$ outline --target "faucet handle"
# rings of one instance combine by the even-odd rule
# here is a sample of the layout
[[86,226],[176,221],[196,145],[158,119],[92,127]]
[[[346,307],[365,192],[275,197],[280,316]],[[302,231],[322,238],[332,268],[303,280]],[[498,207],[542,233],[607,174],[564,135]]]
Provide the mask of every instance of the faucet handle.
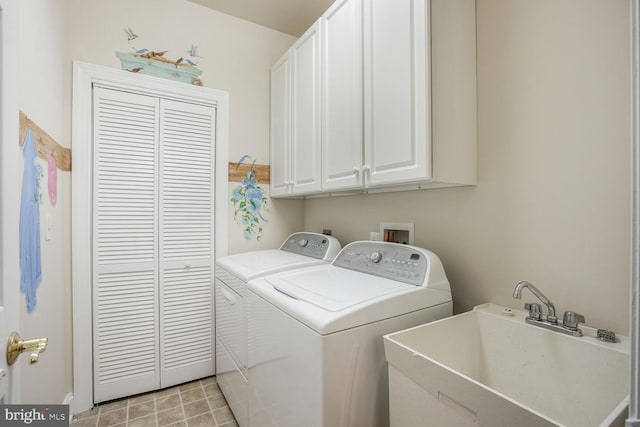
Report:
[[541,320],[542,316],[542,312],[541,305],[537,303],[525,303],[524,308],[529,311],[529,318],[536,320]]
[[578,330],[579,323],[585,323],[585,319],[583,315],[576,313],[572,311],[565,311],[563,318],[563,326],[568,329],[573,330]]

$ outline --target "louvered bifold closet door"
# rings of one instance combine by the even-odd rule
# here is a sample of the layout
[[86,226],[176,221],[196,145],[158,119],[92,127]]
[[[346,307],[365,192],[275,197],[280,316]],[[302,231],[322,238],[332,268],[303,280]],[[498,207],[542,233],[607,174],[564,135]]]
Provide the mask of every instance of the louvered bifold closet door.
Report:
[[157,203],[158,137],[159,115],[157,98],[94,87],[94,171],[93,194],[93,295],[94,403],[155,389],[159,387],[159,360],[157,266],[157,252],[158,208]]
[[214,203],[213,170],[215,115],[215,107],[165,100],[161,100],[160,107],[160,241],[160,328],[161,384],[162,388],[214,374],[213,271],[213,213]]

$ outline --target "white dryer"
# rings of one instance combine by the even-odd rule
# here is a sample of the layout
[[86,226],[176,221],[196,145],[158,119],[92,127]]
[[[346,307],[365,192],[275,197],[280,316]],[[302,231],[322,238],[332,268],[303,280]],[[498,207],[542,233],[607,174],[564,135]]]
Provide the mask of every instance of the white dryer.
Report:
[[305,268],[271,275],[250,281],[247,295],[249,392],[249,419],[252,426],[326,427],[353,426],[368,427],[389,425],[388,380],[382,335],[446,317],[452,315],[452,301],[450,287],[441,262],[435,254],[427,250],[411,246],[391,243],[362,241],[345,246],[332,264]]
[[223,257],[217,260],[215,269],[216,281],[215,287],[216,297],[216,371],[217,381],[231,408],[239,425],[244,427],[248,425],[247,353],[246,302],[247,282],[252,279],[282,271],[322,264],[330,263],[342,248],[339,241],[333,237],[321,234],[308,232],[301,232],[290,235],[278,249],[254,251]]

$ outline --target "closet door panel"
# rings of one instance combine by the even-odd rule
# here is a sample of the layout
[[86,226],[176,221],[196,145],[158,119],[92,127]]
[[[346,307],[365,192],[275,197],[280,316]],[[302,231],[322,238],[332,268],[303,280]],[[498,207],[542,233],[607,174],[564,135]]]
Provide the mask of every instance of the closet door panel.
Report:
[[164,315],[161,320],[163,338],[161,342],[162,352],[162,364],[161,387],[164,388],[214,374],[213,343],[214,335],[212,315],[213,302],[211,280],[212,280],[211,269],[207,267],[191,267],[187,272],[181,268],[163,270],[163,283]]
[[161,388],[214,374],[213,273],[212,267],[213,253],[213,223],[214,193],[213,165],[215,133],[215,108],[168,100],[160,100],[160,240],[160,332]]
[[157,281],[157,190],[156,186],[157,152],[158,101],[154,98],[95,87],[94,92],[94,134],[93,267],[94,297],[93,301],[94,389],[95,403],[155,389],[159,386],[158,300]]

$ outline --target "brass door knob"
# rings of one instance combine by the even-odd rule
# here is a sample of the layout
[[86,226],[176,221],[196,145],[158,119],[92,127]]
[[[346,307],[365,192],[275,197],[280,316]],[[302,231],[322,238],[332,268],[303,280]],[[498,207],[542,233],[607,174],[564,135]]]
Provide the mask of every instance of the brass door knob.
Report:
[[18,332],[13,331],[9,336],[7,344],[7,349],[6,358],[8,365],[13,365],[21,353],[26,352],[30,352],[29,363],[34,364],[38,362],[39,355],[46,350],[48,343],[48,338],[39,338],[27,340],[22,340]]

